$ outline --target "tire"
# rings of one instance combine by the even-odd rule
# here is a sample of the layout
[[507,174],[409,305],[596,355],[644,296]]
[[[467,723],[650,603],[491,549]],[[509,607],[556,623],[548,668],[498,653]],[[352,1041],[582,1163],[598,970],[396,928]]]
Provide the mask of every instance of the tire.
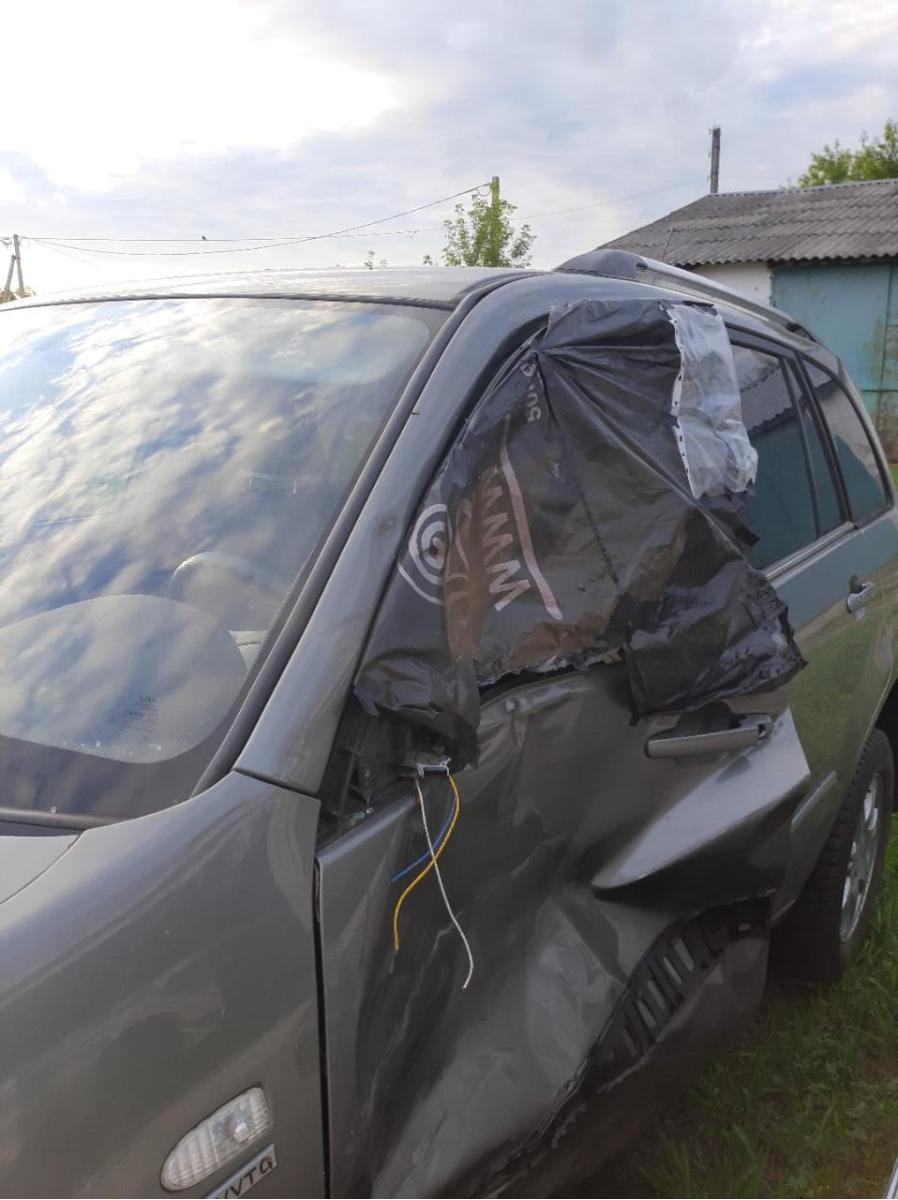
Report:
[[778,966],[785,974],[809,983],[838,982],[864,941],[878,899],[893,812],[895,768],[890,744],[884,732],[876,728],[866,743],[835,823],[805,886],[776,933]]

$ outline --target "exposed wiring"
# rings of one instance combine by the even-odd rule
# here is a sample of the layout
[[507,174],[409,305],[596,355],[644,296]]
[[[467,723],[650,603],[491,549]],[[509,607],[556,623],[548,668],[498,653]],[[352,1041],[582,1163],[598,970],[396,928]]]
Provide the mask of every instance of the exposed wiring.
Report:
[[[452,834],[460,812],[460,797],[452,776],[447,772],[452,789],[455,803],[448,830],[444,839],[438,849],[434,850],[430,849],[430,840],[428,835],[429,854],[427,863],[420,872],[402,892],[396,902],[393,914],[393,933],[394,951],[398,952],[400,944],[398,926],[399,915],[406,898],[436,865]],[[423,798],[417,778],[416,787],[419,796]]]
[[[390,882],[395,883],[413,871],[420,865],[428,860],[430,856],[430,850],[425,850],[419,857],[392,876]],[[435,846],[439,847],[442,843],[451,823],[454,809],[454,804],[450,809],[434,841]]]
[[[462,987],[462,991],[466,989],[470,982],[474,971],[474,960],[470,945],[464,932],[449,901],[440,869],[437,861],[438,853],[435,853],[429,830],[423,794],[418,779],[415,783],[427,843],[438,884],[447,913],[464,946],[468,961],[468,972]],[[456,813],[460,807],[460,796],[453,776],[447,770],[447,777],[452,788],[456,804]]]

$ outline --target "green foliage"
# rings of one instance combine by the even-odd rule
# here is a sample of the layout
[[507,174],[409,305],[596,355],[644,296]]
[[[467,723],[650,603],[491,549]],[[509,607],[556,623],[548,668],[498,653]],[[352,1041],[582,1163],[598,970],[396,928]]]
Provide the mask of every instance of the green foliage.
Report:
[[809,168],[799,179],[799,186],[806,187],[830,183],[893,178],[898,178],[898,122],[887,119],[883,132],[879,137],[872,139],[865,133],[861,135],[859,148],[854,150],[844,147],[836,140],[832,146],[824,145],[823,150],[812,154]]
[[449,266],[482,266],[523,267],[531,264],[530,250],[535,237],[526,223],[516,232],[511,222],[516,206],[500,198],[498,179],[491,185],[489,197],[477,191],[472,198],[471,206],[466,212],[462,204],[455,205],[455,217],[445,221],[446,243],[443,252],[444,263]]
[[374,255],[374,250],[368,250],[366,259],[364,261],[363,265],[365,269],[373,270],[376,268],[383,268],[387,267],[388,263],[386,259],[382,258],[377,262],[375,262]]

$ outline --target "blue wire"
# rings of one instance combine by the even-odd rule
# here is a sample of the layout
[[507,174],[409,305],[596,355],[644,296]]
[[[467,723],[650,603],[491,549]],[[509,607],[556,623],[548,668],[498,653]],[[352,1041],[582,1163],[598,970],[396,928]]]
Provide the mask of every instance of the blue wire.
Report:
[[[431,857],[430,850],[425,850],[416,860],[392,876],[390,882],[395,883]],[[434,853],[438,849],[450,825],[453,811],[453,807],[451,805],[449,812],[433,843]]]

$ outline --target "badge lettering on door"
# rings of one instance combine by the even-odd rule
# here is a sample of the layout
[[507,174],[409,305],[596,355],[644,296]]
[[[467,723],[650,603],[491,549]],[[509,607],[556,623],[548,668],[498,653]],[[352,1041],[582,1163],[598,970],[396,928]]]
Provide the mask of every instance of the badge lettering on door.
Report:
[[277,1162],[275,1147],[271,1144],[260,1152],[254,1159],[244,1165],[218,1188],[208,1195],[212,1197],[225,1197],[229,1198],[240,1197],[246,1194],[263,1178],[276,1168]]

